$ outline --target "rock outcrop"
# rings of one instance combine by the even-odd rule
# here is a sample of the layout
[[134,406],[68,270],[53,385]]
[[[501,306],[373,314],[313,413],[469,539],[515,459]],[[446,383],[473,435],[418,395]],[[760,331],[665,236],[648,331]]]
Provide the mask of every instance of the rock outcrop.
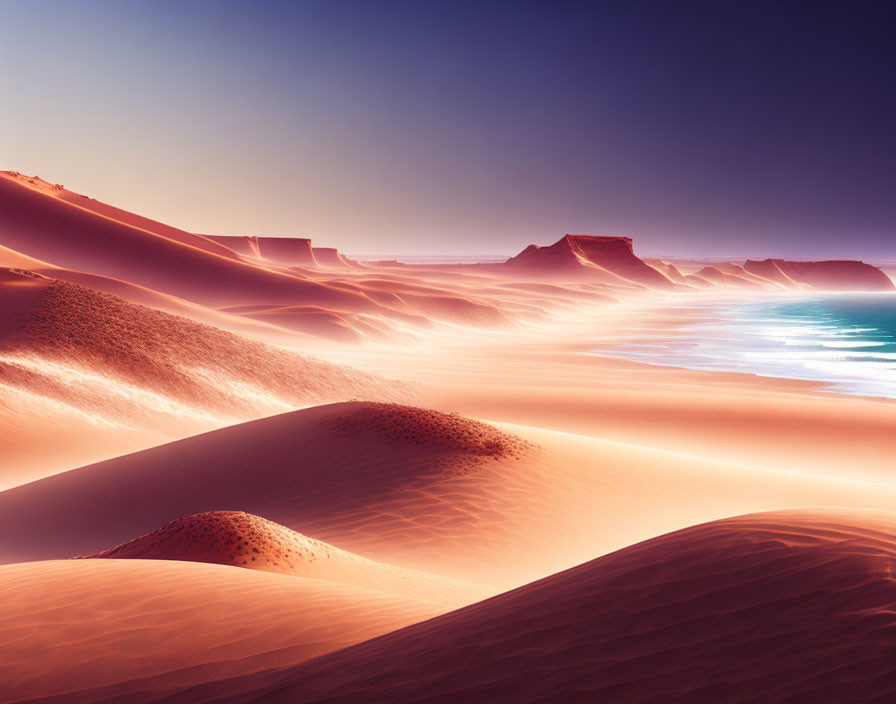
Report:
[[534,272],[555,279],[586,280],[590,279],[611,283],[629,282],[655,288],[669,289],[674,285],[666,276],[646,263],[634,254],[631,238],[567,234],[557,242],[549,246],[531,245],[505,263],[507,268]]

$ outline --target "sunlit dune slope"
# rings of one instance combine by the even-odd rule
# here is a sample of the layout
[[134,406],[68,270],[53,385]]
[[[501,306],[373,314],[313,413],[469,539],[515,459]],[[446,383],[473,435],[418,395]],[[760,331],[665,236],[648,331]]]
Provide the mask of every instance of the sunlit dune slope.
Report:
[[152,676],[156,685],[175,688],[292,664],[445,612],[451,605],[335,582],[217,565],[157,560],[69,560],[0,566],[0,634],[0,703],[54,695],[67,702],[82,701],[77,691],[99,688],[108,695],[110,689],[129,702],[132,690],[143,688],[140,682],[120,686],[115,683]]
[[219,311],[116,278],[61,268],[19,253],[0,245],[0,267],[32,271],[53,278],[60,279],[119,296],[133,303],[137,303],[237,333],[276,343],[290,342],[294,345],[309,340],[306,326],[293,326],[289,331],[257,321]]
[[[72,416],[76,422],[89,421],[100,427],[90,440],[94,447],[92,458],[112,455],[101,448],[108,442],[119,453],[123,447],[115,439],[130,433],[150,433],[155,441],[130,444],[132,449],[245,419],[324,401],[353,398],[404,398],[409,388],[345,367],[340,367],[140,305],[86,287],[23,271],[0,269],[0,395],[10,406],[10,420],[20,437],[40,436],[40,427],[33,427],[27,412],[32,404],[51,406],[51,416]],[[0,447],[0,456],[6,455],[2,472],[31,478],[45,469],[42,458],[59,470],[76,463],[81,456],[76,443],[69,464],[58,465],[47,455],[57,441],[49,427],[45,440],[14,450]],[[20,406],[21,416],[11,411]]]
[[235,258],[227,248],[205,238],[145,217],[123,210],[69,190],[60,184],[52,184],[36,176],[29,177],[18,172],[5,171],[0,173],[0,178],[4,178],[42,194],[47,195],[110,219],[216,254],[230,258]]
[[94,553],[158,528],[170,521],[204,511],[239,510],[259,515],[308,536],[377,561],[503,589],[512,588],[633,543],[699,522],[751,511],[824,505],[884,508],[896,505],[896,486],[769,470],[512,425],[498,427],[458,416],[387,404],[341,403],[307,409],[238,425],[54,476],[0,493],[0,562],[47,559]]
[[237,566],[251,569],[316,578],[397,594],[405,594],[425,600],[459,603],[465,600],[472,601],[487,594],[485,590],[420,572],[393,567],[372,561],[303,535],[260,517],[237,511],[212,511],[177,519],[154,531],[117,546],[85,557],[90,558],[180,560]]
[[472,606],[283,671],[238,678],[195,689],[171,701],[235,701],[308,703],[365,702],[404,704],[423,702],[646,702],[885,702],[896,698],[896,629],[894,625],[896,533],[895,514],[810,511],[750,515],[701,525],[648,541]]
[[41,269],[45,268],[52,269],[52,265],[47,264],[41,261],[25,255],[3,246],[0,246],[0,267],[5,268],[30,269]]
[[218,306],[273,302],[294,305],[320,305],[359,312],[379,310],[379,306],[361,293],[255,266],[232,257],[232,251],[199,237],[208,247],[219,247],[225,254],[218,253],[99,214],[31,188],[12,178],[0,177],[0,241],[11,249],[58,266],[120,279],[205,305]]

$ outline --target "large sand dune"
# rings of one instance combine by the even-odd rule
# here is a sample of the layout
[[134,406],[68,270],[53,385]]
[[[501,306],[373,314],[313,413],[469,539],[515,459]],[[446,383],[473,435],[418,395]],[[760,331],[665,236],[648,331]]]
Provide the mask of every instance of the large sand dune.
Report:
[[[2,412],[9,420],[13,441],[1,449],[0,487],[70,467],[82,458],[88,461],[246,419],[325,401],[353,398],[403,398],[410,388],[351,369],[340,367],[127,301],[90,288],[22,270],[0,269],[0,383],[3,389]],[[55,450],[69,435],[58,436],[57,424],[64,426],[67,417],[76,427],[91,423],[98,429],[71,445],[71,455],[63,464]],[[34,411],[49,415],[47,425],[32,417]],[[82,446],[87,439],[93,447]]]
[[478,604],[281,672],[263,673],[194,689],[176,701],[249,700],[256,702],[401,702],[628,702],[885,702],[896,696],[896,676],[892,660],[896,647],[892,608],[896,595],[892,572],[896,551],[896,514],[812,511],[750,515],[694,527],[634,546]]
[[[198,246],[109,217],[33,189],[13,178],[0,177],[0,236],[4,245],[22,253],[61,267],[118,278],[191,301],[214,306],[267,303],[328,305],[347,310],[375,310],[379,306],[361,294],[252,265],[233,258],[232,251],[199,237],[208,247]],[[220,247],[221,253],[207,251],[209,247]]]
[[5,171],[0,173],[0,178],[6,179],[37,192],[74,205],[80,208],[97,214],[107,219],[116,221],[216,254],[231,258],[235,258],[232,252],[227,248],[200,236],[133,213],[99,201],[95,199],[69,190],[60,184],[52,184],[36,176],[30,177],[18,172]]

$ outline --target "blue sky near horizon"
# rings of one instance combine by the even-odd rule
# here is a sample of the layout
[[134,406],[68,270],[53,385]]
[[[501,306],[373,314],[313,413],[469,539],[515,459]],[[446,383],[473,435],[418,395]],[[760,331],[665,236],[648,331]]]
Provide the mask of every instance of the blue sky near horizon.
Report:
[[113,204],[200,233],[306,236],[353,254],[512,254],[530,242],[550,243],[566,232],[629,235],[643,254],[896,258],[896,102],[892,66],[896,64],[896,3],[874,0],[842,1],[523,2],[327,1],[303,2],[3,0],[0,4],[1,167],[32,173]]

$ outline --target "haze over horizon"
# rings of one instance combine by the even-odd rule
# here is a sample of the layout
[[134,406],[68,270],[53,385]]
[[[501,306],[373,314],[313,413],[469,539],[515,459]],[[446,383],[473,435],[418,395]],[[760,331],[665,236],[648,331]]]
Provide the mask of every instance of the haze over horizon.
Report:
[[888,2],[670,3],[653,2],[545,3],[295,2],[95,2],[79,5],[53,0],[41,4],[13,1],[0,4],[0,52],[8,69],[0,78],[7,105],[0,118],[5,141],[0,167],[42,177],[98,199],[197,233],[306,237],[353,254],[512,254],[531,242],[548,245],[566,232],[630,236],[641,255],[895,258],[896,100],[889,79],[895,60],[896,6]]

